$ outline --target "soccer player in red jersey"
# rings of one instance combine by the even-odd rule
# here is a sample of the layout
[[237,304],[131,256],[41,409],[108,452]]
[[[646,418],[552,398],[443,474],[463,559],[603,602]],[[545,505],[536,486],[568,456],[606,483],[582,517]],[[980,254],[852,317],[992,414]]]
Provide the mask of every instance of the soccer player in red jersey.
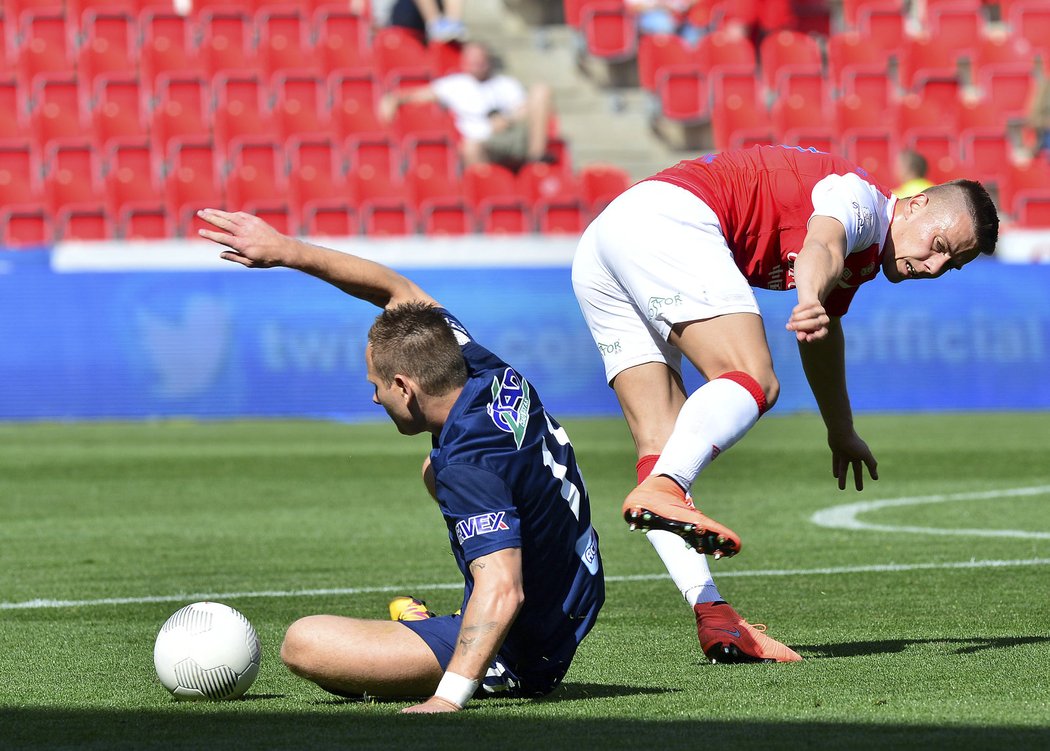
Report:
[[[777,400],[779,387],[752,287],[796,291],[798,302],[785,326],[796,334],[804,371],[826,425],[834,475],[843,490],[852,467],[856,489],[862,490],[864,468],[877,480],[877,460],[855,430],[845,380],[844,338],[840,321],[859,285],[883,273],[890,282],[935,278],[995,249],[999,216],[981,184],[959,179],[898,200],[863,170],[841,158],[799,147],[760,146],[684,161],[633,186],[612,202],[582,235],[573,264],[573,287],[635,441],[639,484],[622,506],[626,522],[646,533],[696,615],[702,650],[714,661],[796,661],[800,656],[752,627],[722,601],[703,555],[726,556],[740,552],[739,536],[695,509],[688,493],[702,470],[720,453],[735,444]],[[708,381],[687,396],[680,375],[683,354]]]

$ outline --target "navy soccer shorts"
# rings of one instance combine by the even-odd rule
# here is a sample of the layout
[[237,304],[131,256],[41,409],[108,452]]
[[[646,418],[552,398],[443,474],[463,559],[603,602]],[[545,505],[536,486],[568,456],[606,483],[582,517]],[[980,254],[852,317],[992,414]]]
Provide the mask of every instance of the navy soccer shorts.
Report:
[[[519,697],[536,697],[548,694],[559,685],[568,667],[568,662],[557,664],[556,671],[538,673],[528,670],[528,666],[511,665],[501,654],[497,654],[475,694],[475,699],[490,696]],[[434,654],[443,670],[448,669],[459,635],[461,620],[460,615],[442,615],[418,621],[405,621],[400,623],[421,637]]]

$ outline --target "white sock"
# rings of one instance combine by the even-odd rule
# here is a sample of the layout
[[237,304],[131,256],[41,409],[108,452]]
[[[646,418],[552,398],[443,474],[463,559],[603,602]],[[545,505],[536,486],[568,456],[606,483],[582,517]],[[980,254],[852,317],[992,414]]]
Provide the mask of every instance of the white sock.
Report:
[[[761,413],[758,398],[752,391],[731,378],[718,377],[700,387],[687,399],[678,416],[672,434],[664,447],[652,473],[670,476],[685,489],[689,489],[702,469],[720,453],[735,444],[757,421]],[[750,378],[741,372],[740,377]],[[758,384],[751,380],[757,390]]]
[[657,552],[675,583],[691,608],[700,602],[711,602],[722,599],[714,582],[705,556],[692,549],[679,535],[663,530],[651,530],[646,533],[647,538]]

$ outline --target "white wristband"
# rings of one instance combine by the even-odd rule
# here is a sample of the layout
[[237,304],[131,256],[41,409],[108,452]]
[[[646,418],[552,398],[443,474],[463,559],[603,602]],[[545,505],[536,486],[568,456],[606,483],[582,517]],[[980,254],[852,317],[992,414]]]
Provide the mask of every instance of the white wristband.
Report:
[[446,671],[439,683],[434,695],[452,703],[461,708],[472,698],[479,685],[479,681],[469,679],[453,672]]

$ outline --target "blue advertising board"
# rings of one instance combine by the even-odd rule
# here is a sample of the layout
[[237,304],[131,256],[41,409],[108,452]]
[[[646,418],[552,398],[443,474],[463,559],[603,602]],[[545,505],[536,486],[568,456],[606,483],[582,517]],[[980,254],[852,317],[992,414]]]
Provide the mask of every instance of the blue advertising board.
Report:
[[[378,310],[310,277],[287,270],[248,270],[226,263],[175,268],[145,264],[88,266],[55,262],[59,251],[0,252],[0,420],[167,417],[312,416],[356,420],[385,418],[365,380],[363,356],[366,332]],[[849,387],[856,411],[1021,409],[1050,408],[1050,266],[1008,266],[984,260],[935,282],[892,285],[880,280],[863,287],[846,318]],[[605,384],[600,359],[579,312],[569,281],[568,247],[552,262],[519,253],[498,265],[436,261],[392,263],[455,313],[479,341],[526,374],[552,411],[560,415],[618,415],[616,400]],[[783,327],[795,299],[792,293],[759,293],[782,392],[777,413],[815,408],[802,372],[793,335]]]

